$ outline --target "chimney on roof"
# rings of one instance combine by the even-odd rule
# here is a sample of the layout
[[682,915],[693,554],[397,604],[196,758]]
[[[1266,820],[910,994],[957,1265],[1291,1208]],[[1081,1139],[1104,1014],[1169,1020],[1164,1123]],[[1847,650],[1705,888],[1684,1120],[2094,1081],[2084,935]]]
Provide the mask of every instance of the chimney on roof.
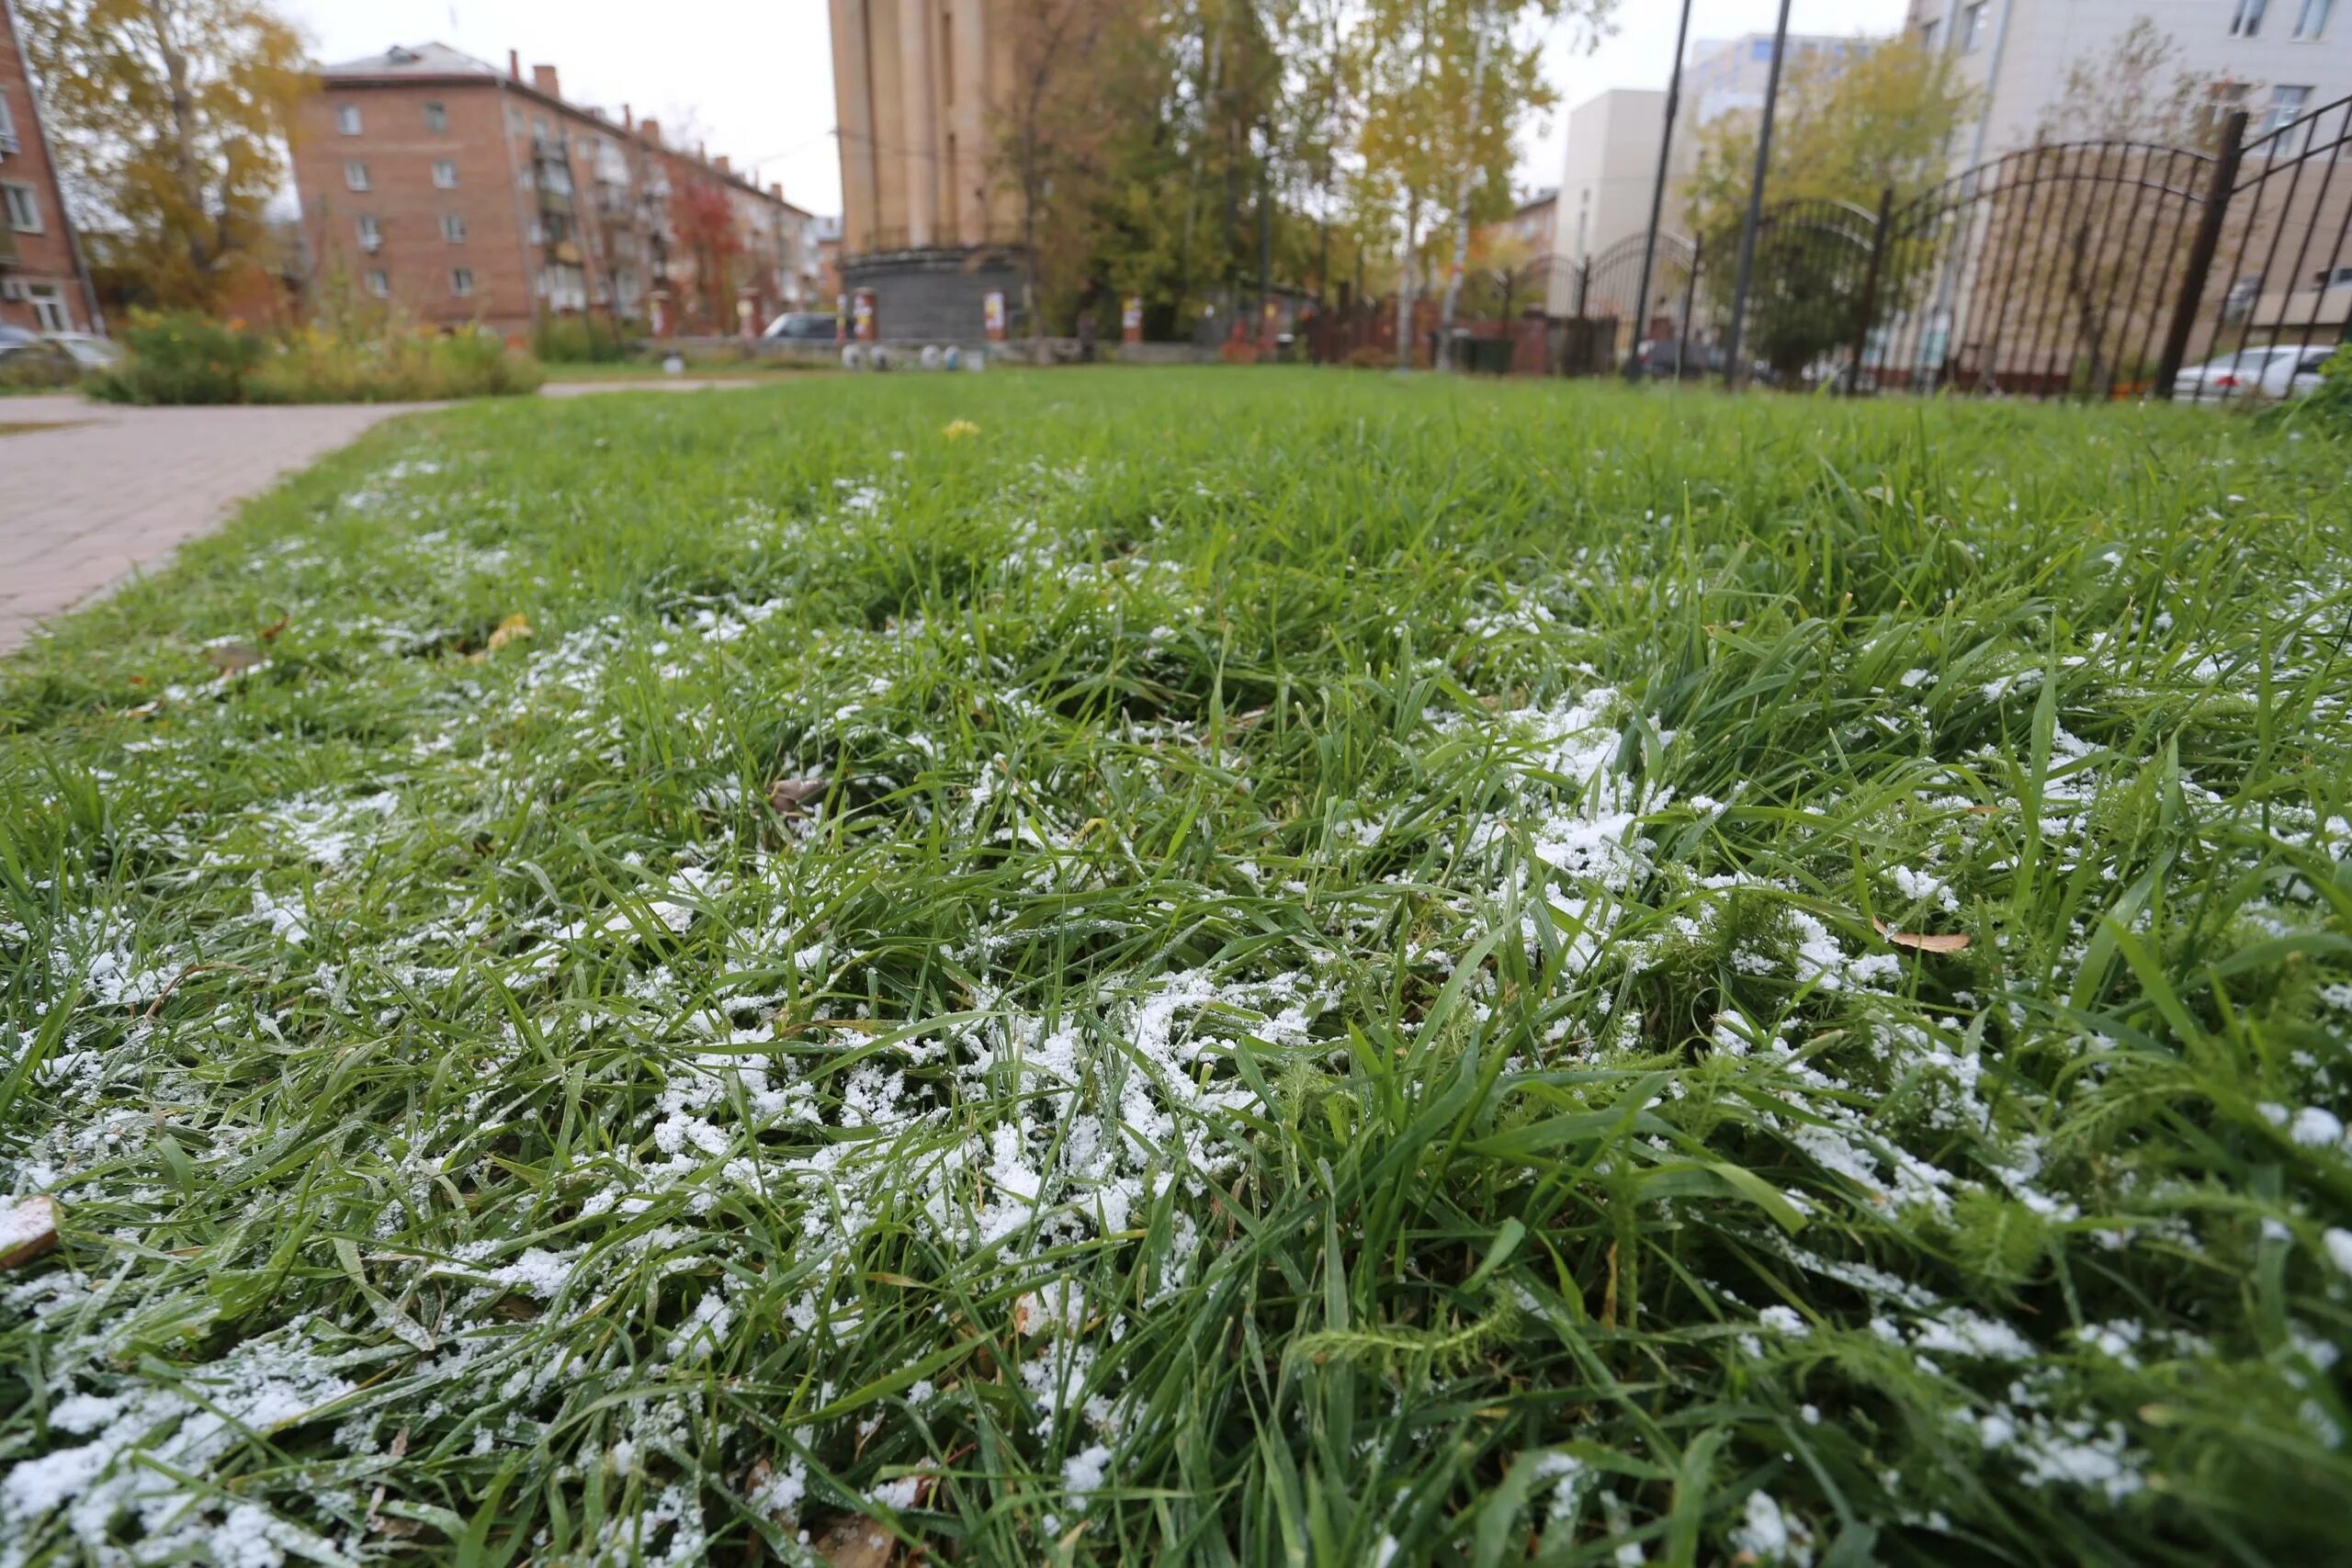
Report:
[[779,203],[784,201],[784,187],[781,182],[772,182],[769,186],[769,192],[774,200]]
[[509,49],[509,78],[520,82],[522,74],[518,50]]
[[634,129],[634,120],[630,105],[625,101],[621,107],[621,117],[624,129]]
[[716,168],[723,175],[731,173],[730,160],[727,154],[720,154],[713,161]]
[[662,145],[662,130],[660,121],[652,117],[649,117],[639,123],[638,129],[647,141],[656,146]]
[[553,64],[535,64],[532,69],[533,85],[537,91],[551,98],[560,98],[558,70]]

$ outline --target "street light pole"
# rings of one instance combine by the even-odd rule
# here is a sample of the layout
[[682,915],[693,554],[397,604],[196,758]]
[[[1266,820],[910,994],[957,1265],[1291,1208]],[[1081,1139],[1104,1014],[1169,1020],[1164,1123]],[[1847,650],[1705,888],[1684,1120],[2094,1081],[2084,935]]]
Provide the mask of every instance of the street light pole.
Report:
[[[1682,0],[1665,107],[1665,117],[1655,178],[1633,327],[1633,342],[1623,372],[1629,381],[1640,375],[1640,344],[1647,324],[1650,295],[1671,148],[1678,112],[1681,70],[1693,0]],[[1688,322],[1680,330],[1687,335]]]
[[1758,138],[1758,147],[1748,202],[1744,218],[1730,319],[1724,346],[1726,387],[1737,387],[1745,382],[1740,357],[1745,312],[1751,284],[1755,246],[1767,176],[1777,97],[1785,57],[1791,0],[1781,0]]

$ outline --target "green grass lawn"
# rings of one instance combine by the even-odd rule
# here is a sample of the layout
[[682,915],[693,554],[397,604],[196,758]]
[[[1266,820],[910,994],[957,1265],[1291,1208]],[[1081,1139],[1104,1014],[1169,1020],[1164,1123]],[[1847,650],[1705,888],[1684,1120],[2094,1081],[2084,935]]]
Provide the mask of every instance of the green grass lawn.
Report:
[[391,424],[0,669],[0,1192],[55,1195],[58,1248],[0,1277],[0,1562],[873,1562],[859,1519],[944,1562],[2319,1562],[2340,1550],[2352,1482],[2344,1346],[2352,1334],[2351,511],[2342,448],[2196,411],[1844,403],[1326,373],[1106,371],[814,379],[729,396],[521,400]]

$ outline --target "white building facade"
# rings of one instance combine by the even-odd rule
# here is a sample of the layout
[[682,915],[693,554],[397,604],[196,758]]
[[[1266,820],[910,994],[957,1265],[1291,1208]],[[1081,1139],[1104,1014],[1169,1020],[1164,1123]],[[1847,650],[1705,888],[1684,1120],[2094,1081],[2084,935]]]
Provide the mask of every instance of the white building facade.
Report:
[[2352,94],[2352,0],[1910,0],[1906,23],[1916,37],[1957,57],[1962,80],[1985,96],[1981,122],[1954,157],[1962,167],[2031,145],[2038,127],[2061,105],[2070,70],[2078,61],[2101,59],[2143,17],[2179,45],[2182,70],[2219,79],[2216,109],[2242,106],[2250,115],[2252,137]]
[[1664,119],[1666,93],[1649,89],[1611,89],[1575,107],[1568,116],[1566,156],[1555,213],[1552,254],[1571,267],[1642,230],[1646,226]]

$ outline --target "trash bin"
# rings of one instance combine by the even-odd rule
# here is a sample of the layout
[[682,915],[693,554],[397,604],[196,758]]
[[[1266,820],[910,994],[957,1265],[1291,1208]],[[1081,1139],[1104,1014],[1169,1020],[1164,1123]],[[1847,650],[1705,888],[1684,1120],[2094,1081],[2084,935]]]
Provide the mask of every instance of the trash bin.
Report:
[[1480,338],[1457,331],[1454,336],[1453,361],[1458,367],[1472,373],[1503,376],[1510,372],[1513,355],[1513,343],[1508,337]]

